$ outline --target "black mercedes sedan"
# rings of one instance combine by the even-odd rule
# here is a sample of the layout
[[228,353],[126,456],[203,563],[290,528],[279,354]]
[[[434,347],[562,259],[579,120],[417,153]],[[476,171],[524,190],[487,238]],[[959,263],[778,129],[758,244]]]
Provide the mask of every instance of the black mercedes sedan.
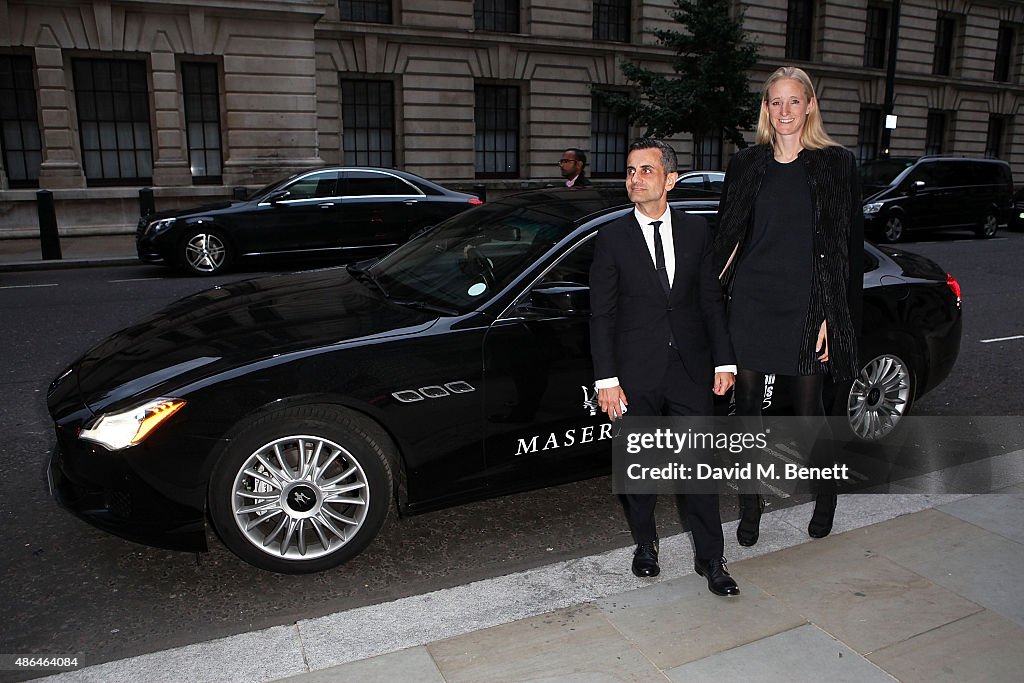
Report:
[[329,257],[352,261],[384,253],[406,240],[412,234],[483,202],[478,197],[448,189],[413,174],[393,169],[358,167],[318,168],[300,173],[256,191],[244,201],[226,202],[193,209],[161,212],[140,218],[136,233],[137,254],[143,262],[176,266],[194,275],[212,275],[225,271],[235,260],[250,258],[297,257]]
[[[176,549],[205,550],[208,521],[231,551],[255,566],[282,573],[316,572],[335,566],[358,554],[375,537],[392,508],[403,516],[473,500],[609,473],[613,430],[596,406],[589,346],[589,269],[598,227],[632,210],[622,189],[548,189],[509,197],[458,214],[374,262],[249,280],[211,289],[184,299],[105,340],[69,366],[49,387],[47,399],[58,439],[48,470],[52,493],[63,506],[94,525],[135,541]],[[915,398],[943,380],[957,357],[962,329],[958,284],[941,269],[922,257],[866,245],[863,370],[857,382],[834,390],[835,404],[861,439],[879,439],[904,416]],[[715,218],[714,200],[673,200],[673,206]]]

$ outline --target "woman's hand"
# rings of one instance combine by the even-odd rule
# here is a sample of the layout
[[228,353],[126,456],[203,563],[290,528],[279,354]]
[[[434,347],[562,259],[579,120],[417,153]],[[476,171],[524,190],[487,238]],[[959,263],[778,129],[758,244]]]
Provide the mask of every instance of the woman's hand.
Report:
[[827,321],[823,320],[820,327],[817,339],[815,350],[821,354],[818,357],[818,361],[822,362],[826,362],[829,360],[827,326]]

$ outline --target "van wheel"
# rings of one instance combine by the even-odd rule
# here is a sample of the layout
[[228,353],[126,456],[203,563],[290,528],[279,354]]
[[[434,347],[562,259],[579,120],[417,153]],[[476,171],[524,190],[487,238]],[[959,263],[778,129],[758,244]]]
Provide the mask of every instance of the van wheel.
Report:
[[976,236],[983,239],[987,239],[995,236],[998,230],[998,218],[992,213],[987,213],[984,219],[981,223],[975,230]]
[[895,214],[888,214],[881,236],[883,241],[891,243],[899,242],[905,237],[906,225],[902,216]]

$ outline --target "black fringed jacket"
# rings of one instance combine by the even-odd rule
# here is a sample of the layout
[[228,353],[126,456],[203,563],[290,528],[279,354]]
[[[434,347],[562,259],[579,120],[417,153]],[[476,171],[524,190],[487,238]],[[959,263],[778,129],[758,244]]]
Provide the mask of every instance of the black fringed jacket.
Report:
[[[812,320],[810,311],[824,310],[828,328],[829,372],[835,381],[852,379],[859,372],[856,345],[859,328],[863,282],[863,218],[859,178],[853,153],[840,146],[832,146],[817,150],[803,150],[797,158],[806,170],[813,207],[813,283],[808,317],[804,323],[804,339],[809,339],[810,354],[802,350],[799,360],[799,374],[812,374],[817,364],[812,351],[822,320]],[[716,273],[730,265],[722,280],[730,285],[736,262],[750,233],[754,204],[766,169],[773,156],[771,145],[758,145],[740,151],[730,163],[723,188],[713,246]],[[738,245],[735,258],[729,259]]]

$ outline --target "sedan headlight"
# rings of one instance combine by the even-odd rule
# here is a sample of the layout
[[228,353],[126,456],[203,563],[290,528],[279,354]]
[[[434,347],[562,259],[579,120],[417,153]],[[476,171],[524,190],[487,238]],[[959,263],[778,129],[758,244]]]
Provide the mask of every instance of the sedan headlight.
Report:
[[880,211],[883,206],[883,202],[871,202],[863,206],[863,214],[874,214]]
[[155,236],[167,231],[172,226],[176,220],[175,218],[167,218],[155,221],[149,224],[146,231],[149,236]]
[[136,445],[146,438],[153,430],[187,403],[183,399],[161,398],[121,412],[101,415],[90,428],[82,429],[79,435],[81,439],[99,444],[111,450],[118,450]]

